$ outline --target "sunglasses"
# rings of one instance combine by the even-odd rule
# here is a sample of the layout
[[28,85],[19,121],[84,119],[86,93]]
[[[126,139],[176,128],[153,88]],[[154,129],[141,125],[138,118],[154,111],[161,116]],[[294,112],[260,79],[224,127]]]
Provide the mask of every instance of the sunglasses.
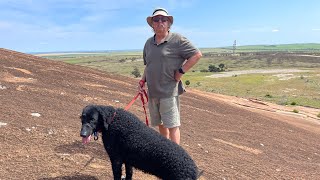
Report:
[[169,20],[168,17],[162,16],[157,16],[152,18],[153,22],[159,22],[161,19],[161,22],[167,22]]

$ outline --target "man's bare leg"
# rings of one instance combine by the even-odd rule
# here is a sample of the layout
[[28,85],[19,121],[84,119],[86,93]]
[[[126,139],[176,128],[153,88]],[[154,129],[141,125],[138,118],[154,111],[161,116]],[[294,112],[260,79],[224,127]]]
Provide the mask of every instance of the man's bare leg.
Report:
[[168,128],[164,127],[163,125],[159,125],[159,130],[160,134],[168,139],[169,139],[169,132]]
[[179,127],[169,128],[164,127],[163,125],[159,125],[159,130],[160,134],[168,139],[169,139],[174,142],[178,144],[180,144],[180,131]]
[[179,145],[180,143],[180,131],[179,127],[175,127],[173,128],[169,128],[169,136],[171,140]]

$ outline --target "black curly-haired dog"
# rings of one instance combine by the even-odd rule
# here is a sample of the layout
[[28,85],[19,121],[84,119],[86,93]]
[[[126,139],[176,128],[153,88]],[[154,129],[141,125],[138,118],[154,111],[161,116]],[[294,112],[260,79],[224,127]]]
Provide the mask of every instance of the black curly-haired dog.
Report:
[[133,114],[122,109],[116,109],[112,106],[90,105],[84,108],[81,116],[82,126],[80,136],[83,137],[83,143],[89,142],[91,136],[94,132],[101,131],[104,146],[109,156],[112,166],[114,180],[120,180],[122,173],[121,168],[123,163],[125,164],[126,174],[126,180],[131,180],[133,171],[132,166],[147,173],[152,174],[164,180],[196,180],[198,176],[198,170],[194,162],[184,149],[175,143],[162,136],[153,129],[148,127]]

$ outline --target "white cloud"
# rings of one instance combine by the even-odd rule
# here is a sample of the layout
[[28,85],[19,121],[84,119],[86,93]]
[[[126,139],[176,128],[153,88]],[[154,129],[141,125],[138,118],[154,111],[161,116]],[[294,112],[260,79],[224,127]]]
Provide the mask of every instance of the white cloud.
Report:
[[279,30],[277,29],[273,29],[272,32],[279,32]]
[[0,21],[0,29],[7,29],[12,27],[12,23],[4,21]]
[[320,31],[320,28],[315,28],[313,29],[311,30],[313,31]]

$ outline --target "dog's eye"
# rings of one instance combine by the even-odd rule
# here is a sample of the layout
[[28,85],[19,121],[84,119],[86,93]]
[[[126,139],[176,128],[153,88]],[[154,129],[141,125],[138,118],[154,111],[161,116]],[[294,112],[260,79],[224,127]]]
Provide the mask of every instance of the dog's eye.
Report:
[[81,119],[86,117],[86,115],[85,114],[81,114],[80,117]]

